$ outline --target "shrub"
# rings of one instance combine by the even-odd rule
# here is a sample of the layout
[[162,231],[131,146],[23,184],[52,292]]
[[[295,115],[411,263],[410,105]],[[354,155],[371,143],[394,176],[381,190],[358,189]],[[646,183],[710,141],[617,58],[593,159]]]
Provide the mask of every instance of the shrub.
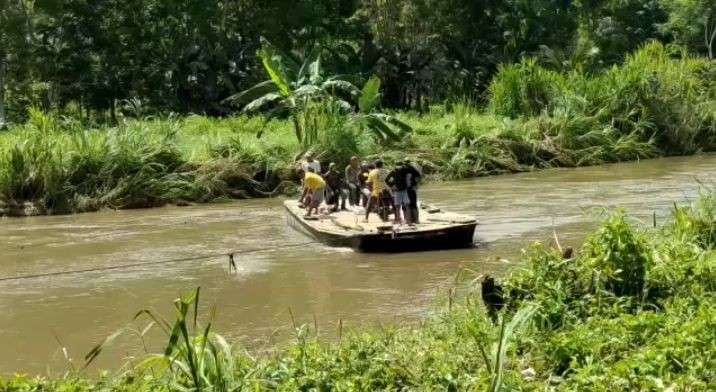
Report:
[[588,266],[601,272],[607,289],[617,296],[642,296],[647,280],[647,274],[653,263],[652,250],[644,234],[639,232],[627,223],[624,214],[620,212],[609,217],[600,229],[586,240],[582,253]]
[[542,68],[535,59],[526,59],[517,64],[501,65],[489,86],[490,101],[489,103],[490,111],[496,114],[512,118],[523,116],[532,116],[540,114],[543,110],[547,109],[563,87],[564,79],[559,73]]

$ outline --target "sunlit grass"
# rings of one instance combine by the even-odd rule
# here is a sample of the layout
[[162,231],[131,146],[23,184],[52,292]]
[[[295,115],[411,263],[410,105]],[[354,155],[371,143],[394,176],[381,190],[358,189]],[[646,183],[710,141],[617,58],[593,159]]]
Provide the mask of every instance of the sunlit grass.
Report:
[[492,82],[490,103],[484,111],[465,98],[449,104],[431,106],[426,113],[404,112],[395,115],[413,129],[395,139],[381,139],[337,111],[318,103],[300,117],[311,125],[310,144],[298,142],[291,120],[241,116],[218,118],[199,116],[133,119],[123,117],[115,127],[88,128],[72,118],[31,110],[29,121],[0,134],[0,206],[2,214],[22,214],[22,204],[28,202],[37,207],[34,213],[58,213],[87,211],[104,207],[123,208],[156,206],[181,200],[204,202],[227,197],[264,196],[281,184],[296,180],[295,161],[309,149],[324,163],[335,162],[341,167],[355,154],[369,160],[381,157],[389,163],[408,157],[421,166],[429,178],[453,179],[555,167],[573,167],[716,150],[716,63],[674,52],[659,44],[649,44],[626,59],[625,63],[598,74],[573,73],[561,74],[545,69],[532,60],[503,67]]

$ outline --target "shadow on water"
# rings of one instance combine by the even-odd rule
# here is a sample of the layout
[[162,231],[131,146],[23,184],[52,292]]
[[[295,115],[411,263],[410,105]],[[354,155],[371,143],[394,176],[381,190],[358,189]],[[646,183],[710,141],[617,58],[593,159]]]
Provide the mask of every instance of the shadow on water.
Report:
[[[697,196],[700,181],[711,184],[716,178],[716,155],[703,155],[686,158],[673,158],[578,169],[563,169],[429,185],[420,191],[423,198],[447,210],[477,216],[480,247],[474,249],[386,255],[356,253],[315,244],[237,256],[237,272],[229,275],[226,257],[18,281],[0,282],[0,346],[6,354],[0,357],[0,375],[18,371],[34,373],[59,372],[67,367],[57,340],[67,347],[76,361],[104,336],[125,325],[140,308],[151,308],[170,315],[172,298],[201,285],[206,309],[215,303],[218,310],[217,331],[255,350],[265,350],[287,339],[290,324],[289,307],[301,322],[312,323],[315,314],[322,335],[334,336],[340,319],[348,327],[401,322],[423,316],[434,301],[435,294],[451,286],[458,271],[466,265],[481,272],[500,274],[514,264],[522,248],[530,241],[550,239],[553,228],[559,232],[562,243],[576,245],[595,223],[594,209],[622,207],[649,223],[653,212],[665,217],[673,202],[682,202]],[[4,239],[0,255],[0,277],[159,260],[302,243],[307,239],[286,226],[280,199],[269,199],[220,204],[5,220],[0,221],[0,236]],[[127,336],[98,358],[98,367],[115,367],[125,359],[141,353],[139,339]],[[156,348],[163,342],[155,335],[148,337],[149,346]]]

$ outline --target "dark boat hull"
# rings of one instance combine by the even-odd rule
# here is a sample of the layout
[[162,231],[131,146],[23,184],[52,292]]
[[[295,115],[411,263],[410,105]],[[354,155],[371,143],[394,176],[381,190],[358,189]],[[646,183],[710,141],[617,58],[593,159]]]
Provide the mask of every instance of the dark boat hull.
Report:
[[350,247],[362,252],[390,253],[467,248],[474,246],[474,234],[477,223],[462,224],[433,230],[423,231],[388,232],[356,235],[347,237],[317,230],[303,220],[297,218],[289,211],[288,218],[289,224],[296,229],[318,240],[331,246],[344,247]]

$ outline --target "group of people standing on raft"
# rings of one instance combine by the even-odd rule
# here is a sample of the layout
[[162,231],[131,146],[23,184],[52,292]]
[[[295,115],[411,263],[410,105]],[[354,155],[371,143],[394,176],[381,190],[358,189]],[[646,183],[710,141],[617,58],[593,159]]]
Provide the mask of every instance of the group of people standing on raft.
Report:
[[370,212],[377,212],[383,221],[387,221],[390,213],[394,214],[394,222],[398,224],[414,225],[419,223],[419,216],[417,188],[422,176],[408,158],[398,162],[392,170],[385,169],[383,160],[377,160],[370,164],[363,162],[354,155],[342,173],[336,167],[336,163],[330,163],[326,171],[322,173],[320,162],[309,153],[304,156],[299,168],[303,174],[303,191],[299,201],[307,209],[306,217],[319,212],[319,208],[325,200],[330,212],[346,209],[346,200],[351,207],[363,206],[365,210],[364,222],[368,222]]

